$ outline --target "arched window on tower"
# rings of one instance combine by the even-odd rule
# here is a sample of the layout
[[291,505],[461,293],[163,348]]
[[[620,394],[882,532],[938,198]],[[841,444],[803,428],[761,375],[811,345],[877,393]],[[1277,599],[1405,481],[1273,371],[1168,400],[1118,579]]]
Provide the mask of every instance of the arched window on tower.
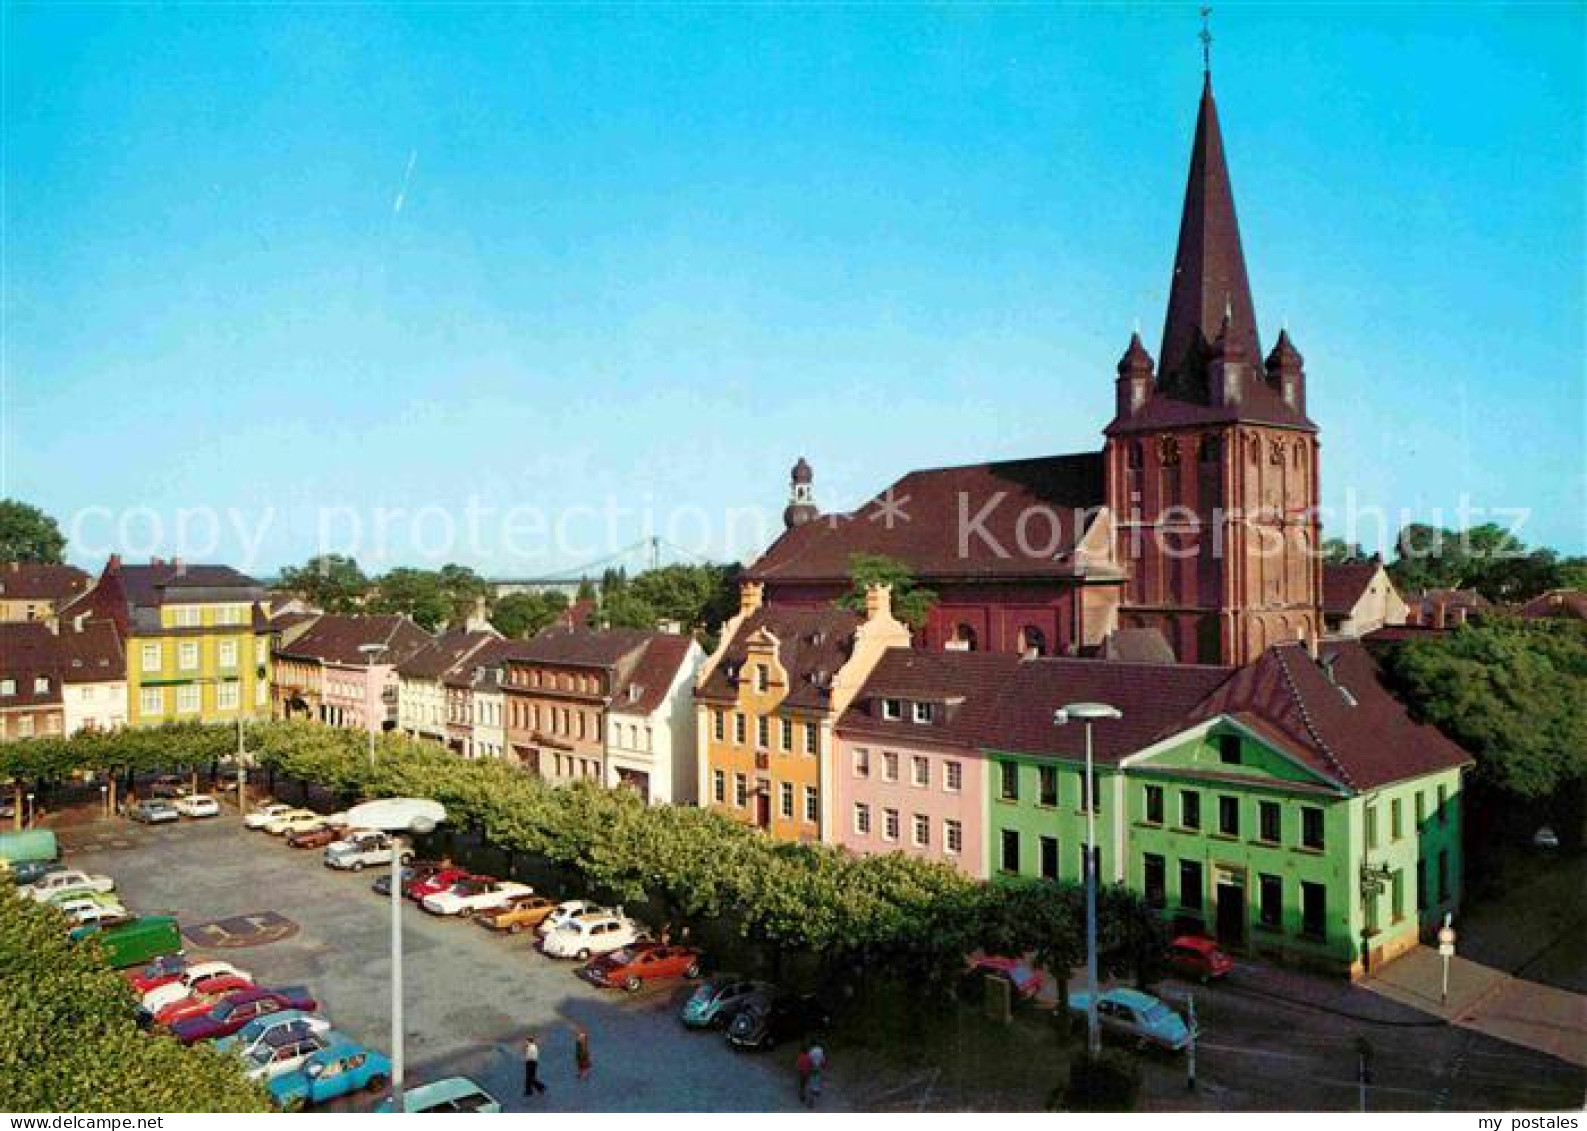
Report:
[[1022,655],[1029,657],[1043,656],[1047,654],[1047,646],[1044,634],[1041,629],[1033,625],[1026,625],[1019,632],[1019,649]]
[[972,626],[962,622],[956,625],[950,638],[945,645],[945,650],[974,652],[978,649],[977,634]]

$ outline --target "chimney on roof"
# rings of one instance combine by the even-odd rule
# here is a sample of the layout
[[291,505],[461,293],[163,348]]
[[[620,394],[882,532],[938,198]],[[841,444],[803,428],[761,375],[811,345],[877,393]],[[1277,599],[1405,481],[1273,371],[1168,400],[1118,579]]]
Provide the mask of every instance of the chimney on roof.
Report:
[[876,583],[868,586],[865,595],[865,614],[867,622],[889,618],[891,614],[891,585]]
[[162,558],[158,556],[151,556],[149,565],[154,566],[162,566],[165,564]]
[[171,563],[175,571],[179,576],[185,574],[186,566],[183,559],[178,556],[173,558]]
[[761,608],[763,603],[764,589],[763,582],[746,580],[740,583],[740,614],[746,616],[750,615]]
[[118,553],[114,553],[109,556],[106,567],[106,572],[119,572],[122,566],[122,556]]

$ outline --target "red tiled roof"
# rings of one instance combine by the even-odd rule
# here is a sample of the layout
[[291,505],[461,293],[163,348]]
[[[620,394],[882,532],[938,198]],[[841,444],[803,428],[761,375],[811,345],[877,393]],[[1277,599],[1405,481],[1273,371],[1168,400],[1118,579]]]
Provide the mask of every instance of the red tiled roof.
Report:
[[705,683],[697,691],[700,698],[718,702],[736,701],[736,683],[732,674],[740,670],[747,656],[749,637],[764,628],[779,640],[779,659],[789,675],[790,687],[784,701],[785,705],[819,710],[827,708],[830,698],[829,681],[848,660],[855,632],[864,619],[859,613],[834,607],[799,608],[765,604],[740,624]]
[[[1014,654],[954,652],[929,652],[906,648],[892,648],[883,655],[838,725],[845,735],[979,747],[996,717],[998,704],[1006,686],[1022,661]],[[947,706],[931,724],[914,723],[908,710],[903,719],[890,721],[882,716],[882,699],[929,702]]]
[[501,638],[493,632],[458,629],[446,631],[396,666],[399,675],[404,678],[418,680],[441,680],[456,666],[470,660],[486,646]]
[[642,630],[570,628],[562,625],[553,625],[530,639],[513,641],[508,659],[519,662],[610,669],[646,645],[653,634]]
[[0,562],[0,598],[8,600],[44,600],[61,601],[81,593],[87,589],[92,580],[89,574],[70,565],[23,562]]
[[[79,631],[69,624],[54,630],[44,621],[0,623],[0,678],[15,681],[14,694],[0,697],[0,708],[35,706],[61,702],[61,684],[119,681],[125,679],[125,664],[120,639],[111,621],[86,621]],[[35,680],[41,677],[49,681],[46,691],[35,691]]]
[[[388,651],[377,657],[378,663],[400,665],[431,644],[432,638],[406,617],[394,614],[360,615],[326,614],[318,617],[310,628],[290,644],[279,649],[279,655],[345,666],[363,666],[371,661],[360,649],[365,645],[385,645]],[[270,621],[272,629],[278,627],[277,618]]]
[[1174,664],[1177,659],[1161,630],[1155,627],[1122,627],[1107,635],[1102,647],[1101,659],[1135,663]]
[[[853,513],[823,516],[786,531],[745,573],[748,578],[767,581],[792,580],[840,581],[849,578],[851,557],[856,554],[883,555],[903,562],[921,582],[956,579],[1075,576],[1077,570],[1071,555],[1083,531],[1077,514],[1104,504],[1104,469],[1101,453],[1075,454],[913,471]],[[1015,532],[1021,515],[1040,512],[1026,521],[1025,536],[1027,554]]]
[[1573,589],[1557,589],[1539,595],[1526,602],[1516,610],[1516,615],[1527,618],[1567,618],[1587,621],[1587,593]]
[[1342,617],[1350,614],[1382,567],[1380,562],[1367,561],[1363,562],[1323,563],[1323,608],[1325,613]]
[[[1299,643],[1275,646],[1233,676],[1190,713],[1193,721],[1228,714],[1253,727],[1313,770],[1358,792],[1470,762],[1472,758],[1433,727],[1417,724],[1380,683],[1375,663],[1357,641],[1328,641],[1322,647],[1323,662],[1315,661]],[[1331,679],[1325,665],[1333,667]]]
[[632,670],[617,688],[611,703],[612,710],[627,714],[648,715],[660,707],[686,661],[693,643],[692,637],[674,633],[656,633],[651,636],[642,655]]
[[984,745],[996,750],[1083,760],[1086,726],[1076,723],[1054,726],[1054,711],[1075,702],[1102,702],[1120,709],[1123,718],[1093,723],[1094,758],[1111,763],[1148,746],[1165,731],[1178,729],[1195,706],[1231,676],[1230,667],[1183,664],[1167,665],[1070,658],[1037,658],[1022,661],[997,705],[997,717]]
[[106,620],[84,621],[79,629],[66,622],[60,626],[59,641],[64,654],[63,679],[68,683],[90,683],[125,680],[126,674],[125,656],[121,638],[113,622]]

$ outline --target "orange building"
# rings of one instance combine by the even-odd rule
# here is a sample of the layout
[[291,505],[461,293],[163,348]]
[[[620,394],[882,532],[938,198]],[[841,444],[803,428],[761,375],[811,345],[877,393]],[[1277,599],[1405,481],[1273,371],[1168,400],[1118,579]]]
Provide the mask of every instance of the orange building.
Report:
[[877,585],[868,594],[865,614],[834,607],[788,607],[762,604],[763,587],[757,582],[742,584],[740,613],[724,626],[721,645],[702,668],[696,689],[699,795],[705,805],[791,841],[833,841],[832,771],[833,727],[885,651],[910,645],[909,629],[892,615],[889,589]]

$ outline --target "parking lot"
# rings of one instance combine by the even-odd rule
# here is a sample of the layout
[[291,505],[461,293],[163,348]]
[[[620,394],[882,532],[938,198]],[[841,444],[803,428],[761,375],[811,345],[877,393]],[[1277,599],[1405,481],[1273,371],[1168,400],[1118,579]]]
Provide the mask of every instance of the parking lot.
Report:
[[[718,1034],[686,1031],[676,1018],[687,985],[648,988],[636,994],[596,989],[572,974],[576,963],[550,960],[533,951],[530,934],[503,938],[470,922],[432,917],[404,900],[407,1078],[410,1085],[452,1075],[469,1075],[503,1101],[506,1110],[772,1111],[798,1108],[791,1049],[763,1055],[735,1053]],[[326,870],[319,851],[289,849],[279,838],[245,830],[236,816],[227,815],[205,821],[146,827],[119,821],[63,830],[62,840],[72,866],[112,874],[126,902],[137,914],[175,914],[189,939],[189,953],[223,958],[251,972],[262,985],[306,985],[337,1029],[374,1047],[388,1051],[390,1018],[389,903],[369,890],[382,868],[355,874]],[[532,1030],[540,1037],[546,1096],[521,1098],[521,1041]],[[581,1083],[573,1072],[573,1027],[589,1031],[595,1070]],[[830,1088],[822,1106],[838,1105]]]

